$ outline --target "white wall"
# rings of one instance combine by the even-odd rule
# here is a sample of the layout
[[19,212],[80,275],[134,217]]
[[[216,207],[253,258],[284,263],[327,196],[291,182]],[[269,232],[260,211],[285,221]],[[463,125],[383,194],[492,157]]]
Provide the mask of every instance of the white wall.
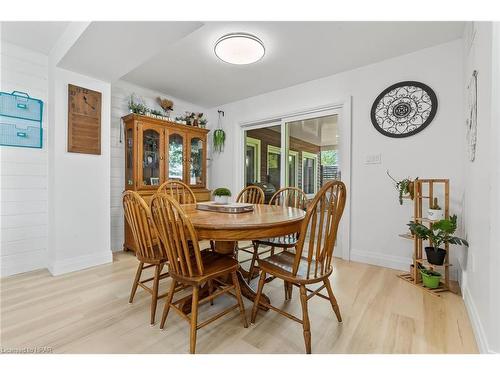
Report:
[[[52,274],[56,275],[112,261],[110,238],[110,125],[111,87],[108,83],[58,68],[50,67],[49,72],[49,96],[52,101],[52,109],[49,118],[51,129],[49,140],[49,269]],[[102,92],[101,131],[101,155],[93,155],[67,152],[67,143],[68,87],[69,83]]]
[[0,276],[6,276],[45,267],[47,256],[48,214],[47,174],[48,158],[47,153],[48,109],[48,63],[47,56],[10,44],[2,42],[0,50],[1,65],[0,84],[0,91],[11,92],[15,90],[27,92],[31,96],[44,101],[43,126],[43,149],[32,149],[0,146],[0,238],[1,244],[0,261],[1,265]]
[[464,94],[473,71],[478,70],[478,107],[477,145],[475,161],[471,163],[465,153],[462,161],[465,165],[465,197],[464,212],[466,233],[470,246],[460,258],[460,263],[463,270],[462,282],[464,298],[474,329],[479,347],[482,352],[500,352],[500,328],[497,321],[500,315],[499,274],[499,250],[500,228],[498,220],[499,206],[499,156],[498,145],[500,140],[498,126],[500,75],[499,71],[500,41],[497,24],[494,31],[493,24],[488,21],[467,25],[464,40]]
[[121,117],[129,113],[128,104],[130,95],[134,93],[144,99],[146,105],[151,108],[161,109],[155,100],[159,96],[171,99],[174,103],[174,109],[171,114],[172,119],[176,116],[184,115],[184,111],[201,112],[205,113],[206,109],[194,104],[173,97],[167,94],[154,91],[140,87],[124,81],[119,81],[112,84],[111,93],[111,247],[113,251],[118,251],[123,249],[124,234],[124,221],[121,197],[124,188],[125,174],[124,143],[122,136],[122,143],[120,143],[120,129]]
[[[463,176],[464,130],[462,107],[463,103],[462,42],[458,40],[357,69],[217,107],[211,110],[212,117],[218,108],[225,111],[224,127],[227,133],[226,149],[224,153],[214,156],[210,173],[212,186],[226,186],[237,192],[241,187],[235,174],[227,172],[239,169],[241,155],[235,155],[235,141],[240,123],[263,119],[304,109],[329,104],[352,95],[352,163],[351,214],[351,259],[406,270],[411,262],[412,242],[398,237],[398,233],[406,232],[412,205],[407,201],[402,208],[398,203],[397,194],[385,173],[388,168],[395,177],[448,177],[451,182],[451,211],[460,214],[463,189]],[[435,90],[439,104],[435,119],[424,131],[412,137],[401,139],[388,138],[377,132],[370,121],[370,111],[373,101],[382,90],[394,83],[407,80],[421,81]],[[365,165],[366,155],[382,153],[382,163],[378,165]],[[211,122],[211,128],[217,123]]]

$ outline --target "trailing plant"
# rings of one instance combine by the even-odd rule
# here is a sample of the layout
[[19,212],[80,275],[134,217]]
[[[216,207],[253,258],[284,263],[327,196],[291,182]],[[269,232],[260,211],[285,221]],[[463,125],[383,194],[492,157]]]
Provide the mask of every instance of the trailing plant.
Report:
[[[413,198],[414,192],[413,187],[414,181],[410,180],[410,178],[409,177],[399,181],[394,178],[390,175],[389,171],[387,170],[386,172],[389,177],[394,181],[396,190],[398,191],[399,195],[399,202],[401,206],[403,203],[403,197],[407,194],[411,195],[410,196],[412,200]],[[414,179],[417,181],[418,177]]]
[[435,251],[443,244],[452,244],[470,246],[466,240],[459,237],[453,236],[457,228],[457,216],[453,215],[448,219],[444,219],[431,223],[429,227],[417,222],[412,221],[408,224],[407,224],[412,234],[423,240],[430,240]]
[[218,110],[218,125],[213,134],[213,147],[215,152],[219,152],[219,153],[223,151],[225,145],[226,135],[223,129],[222,128],[222,120],[221,116],[224,116],[224,111]]
[[441,208],[438,203],[438,199],[439,198],[435,197],[429,208],[433,210],[441,210]]
[[214,190],[213,195],[216,196],[231,196],[231,193],[229,189],[227,188],[222,187]]
[[219,128],[221,129],[216,129],[213,134],[213,141],[214,151],[218,152],[222,152],[224,148],[225,143],[226,135],[223,129]]

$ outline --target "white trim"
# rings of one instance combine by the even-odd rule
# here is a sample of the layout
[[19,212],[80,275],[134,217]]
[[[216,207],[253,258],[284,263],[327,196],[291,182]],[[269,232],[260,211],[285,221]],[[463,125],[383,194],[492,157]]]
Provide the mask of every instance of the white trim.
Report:
[[[352,97],[348,96],[331,103],[315,107],[305,108],[291,112],[279,114],[249,121],[239,122],[240,131],[236,132],[235,149],[235,154],[240,161],[240,168],[236,168],[234,179],[235,183],[234,186],[240,189],[244,187],[245,181],[245,159],[244,155],[245,135],[245,131],[248,130],[272,126],[281,124],[282,128],[282,145],[287,146],[286,128],[283,124],[284,120],[289,121],[297,116],[315,117],[333,114],[338,114],[339,134],[339,164],[341,168],[342,176],[342,180],[345,184],[347,189],[347,195],[346,204],[343,217],[340,224],[338,242],[344,260],[350,260],[351,226],[351,176],[352,160],[351,153],[352,115]],[[282,161],[285,162],[284,157]]]
[[350,258],[351,261],[359,262],[394,269],[404,271],[409,271],[410,264],[412,264],[412,260],[411,257],[406,257],[390,255],[384,253],[376,252],[371,252],[354,249],[351,249]]
[[[254,167],[254,176],[255,182],[261,182],[261,140],[247,136],[246,139],[246,146],[254,147],[255,148]],[[246,166],[245,165],[245,169],[246,171]],[[246,176],[246,172],[245,173],[245,178]]]
[[41,249],[39,250],[31,251],[18,254],[7,255],[3,255],[0,260],[1,265],[0,272],[0,277],[5,277],[13,275],[32,271],[46,268],[46,265],[48,253],[46,249]]
[[493,354],[497,354],[497,353],[489,349],[487,338],[476,307],[471,294],[467,286],[464,286],[462,289],[463,298],[471,323],[478,348],[480,353]]
[[113,256],[112,252],[108,250],[102,252],[84,255],[80,256],[56,261],[49,266],[49,270],[52,275],[56,276],[67,273],[77,271],[96,266],[113,262]]
[[[288,147],[288,156],[287,167],[286,180],[287,186],[291,186],[298,187],[298,182],[299,162],[298,164],[299,158],[299,153],[298,151],[290,150]],[[295,156],[295,167],[294,165],[295,173],[295,180],[293,184],[294,185],[290,185],[288,170],[289,158],[291,156]]]
[[304,159],[311,159],[315,161],[314,176],[313,178],[314,182],[314,189],[313,193],[306,193],[307,198],[313,198],[316,193],[317,193],[318,189],[318,155],[304,151],[301,151],[302,167],[302,189],[304,192],[304,176],[305,178],[304,169]]

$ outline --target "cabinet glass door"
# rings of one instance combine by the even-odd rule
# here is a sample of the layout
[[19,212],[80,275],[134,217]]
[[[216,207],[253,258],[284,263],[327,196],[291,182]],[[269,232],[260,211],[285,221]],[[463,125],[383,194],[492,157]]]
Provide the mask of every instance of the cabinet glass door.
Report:
[[203,165],[203,157],[204,147],[203,142],[200,138],[194,137],[190,139],[190,155],[189,178],[189,185],[203,185],[204,174]]
[[160,156],[161,144],[161,136],[160,132],[154,129],[145,129],[142,134],[142,184],[148,186],[156,186],[160,185],[161,171],[160,166],[161,154]]
[[183,180],[184,166],[184,137],[180,134],[174,133],[169,135],[169,142],[168,146],[169,158],[168,179]]
[[133,128],[129,127],[126,131],[126,186],[134,186],[134,145],[133,132]]

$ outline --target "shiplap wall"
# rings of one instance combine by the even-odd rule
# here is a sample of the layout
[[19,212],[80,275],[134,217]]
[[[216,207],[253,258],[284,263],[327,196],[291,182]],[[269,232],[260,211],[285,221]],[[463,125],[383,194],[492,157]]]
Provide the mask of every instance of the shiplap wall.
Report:
[[43,149],[34,149],[0,146],[0,218],[1,250],[0,254],[1,270],[1,276],[7,276],[13,274],[46,267],[47,258],[48,216],[47,174],[48,168],[47,145],[47,133],[48,61],[47,56],[30,51],[17,46],[2,42],[0,51],[1,63],[1,70],[0,81],[1,91],[8,92],[16,90],[26,92],[31,96],[44,101],[43,126]]
[[123,249],[123,231],[124,226],[121,197],[124,187],[124,141],[120,142],[121,117],[129,113],[128,106],[130,95],[134,93],[142,98],[148,107],[160,109],[159,105],[156,102],[156,98],[159,96],[171,99],[174,103],[174,109],[171,115],[172,118],[179,115],[183,115],[185,111],[202,112],[206,113],[206,109],[194,104],[177,99],[167,94],[154,91],[137,86],[124,81],[119,81],[112,84],[111,93],[111,194],[111,247],[113,251],[118,251]]

